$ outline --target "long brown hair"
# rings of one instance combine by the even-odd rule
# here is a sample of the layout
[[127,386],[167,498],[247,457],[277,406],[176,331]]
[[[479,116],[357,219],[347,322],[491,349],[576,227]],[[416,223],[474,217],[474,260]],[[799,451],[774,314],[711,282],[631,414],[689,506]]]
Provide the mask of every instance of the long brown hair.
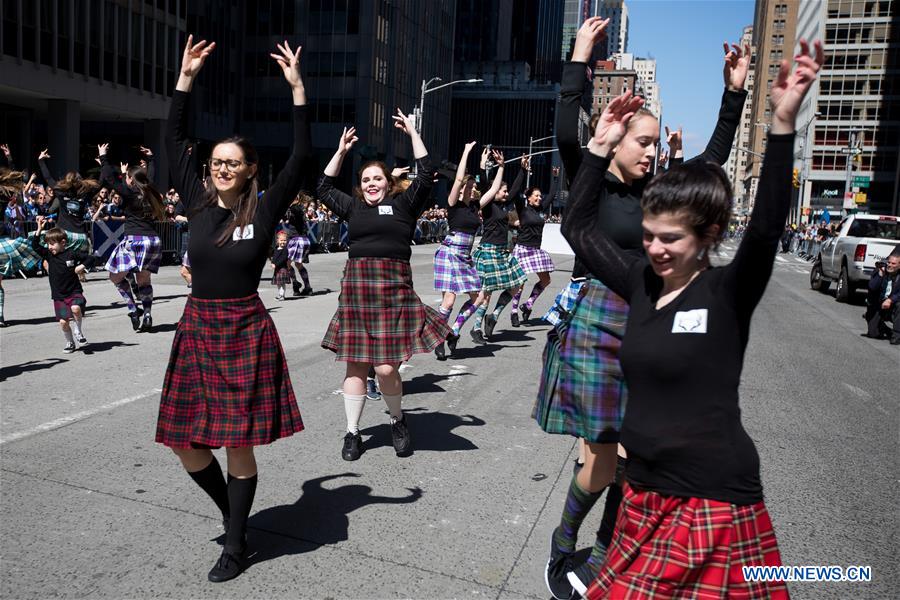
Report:
[[165,210],[163,198],[161,194],[150,181],[146,169],[139,167],[131,167],[128,171],[128,175],[132,180],[131,186],[136,192],[141,201],[142,207],[142,212],[145,218],[152,218],[158,221],[165,220]]
[[[361,182],[362,173],[368,168],[372,166],[376,166],[380,168],[388,182],[388,186],[386,192],[386,197],[395,195],[404,191],[389,171],[386,166],[382,161],[370,161],[363,164],[359,170],[357,176],[357,181]],[[360,183],[353,188],[353,195],[360,199],[364,198]]]
[[[253,221],[258,204],[258,183],[256,175],[250,175],[240,195],[236,209],[232,209],[234,216],[231,222],[216,241],[216,246],[221,247],[231,240],[235,230],[245,228]],[[216,142],[213,148],[222,144],[235,144],[241,149],[244,162],[250,165],[257,165],[259,161],[258,154],[248,139],[240,136],[235,136]],[[216,206],[218,202],[218,193],[213,183],[210,174],[206,181],[206,187],[208,200],[206,206]]]
[[6,199],[14,197],[24,188],[23,173],[20,171],[13,171],[5,168],[0,168],[0,197]]
[[101,187],[100,182],[95,179],[85,179],[78,172],[70,171],[62,179],[58,181],[55,187],[58,192],[64,196],[81,198],[96,193]]

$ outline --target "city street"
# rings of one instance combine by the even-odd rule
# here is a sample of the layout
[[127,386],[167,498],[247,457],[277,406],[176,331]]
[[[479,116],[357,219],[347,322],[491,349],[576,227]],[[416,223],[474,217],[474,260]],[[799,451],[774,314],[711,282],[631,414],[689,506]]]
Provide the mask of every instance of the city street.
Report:
[[[530,417],[539,377],[547,324],[511,329],[506,311],[489,346],[473,347],[466,326],[457,356],[443,363],[419,354],[401,368],[414,453],[405,459],[394,456],[384,403],[369,402],[361,424],[366,451],[356,463],[339,457],[346,422],[340,394],[343,366],[319,345],[336,305],[346,253],[313,255],[308,266],[316,295],[277,302],[267,279],[259,290],[278,328],[307,430],[258,450],[259,485],[249,526],[252,566],[238,579],[222,584],[207,583],[206,574],[219,555],[222,527],[217,509],[184,472],[173,453],[154,441],[159,396],[174,331],[188,292],[175,267],[165,267],[155,279],[154,333],[134,333],[116,291],[101,272],[90,274],[84,292],[89,305],[84,330],[91,345],[71,355],[62,354],[64,339],[54,318],[47,279],[5,280],[7,329],[2,329],[0,523],[3,598],[548,598],[543,572],[552,529],[558,524],[577,449],[573,438],[543,434]],[[765,297],[755,313],[741,391],[744,424],[759,449],[766,497],[785,565],[872,566],[872,583],[793,583],[789,588],[794,599],[896,598],[898,576],[898,464],[900,348],[864,337],[863,296],[846,305],[808,288],[809,263],[780,253]],[[413,275],[422,301],[436,307],[440,296],[432,288],[433,245],[413,247]],[[570,276],[572,256],[554,256],[558,270],[533,314],[541,315]],[[602,501],[582,528],[579,547],[592,545]],[[734,242],[722,247],[720,264],[734,255]]]

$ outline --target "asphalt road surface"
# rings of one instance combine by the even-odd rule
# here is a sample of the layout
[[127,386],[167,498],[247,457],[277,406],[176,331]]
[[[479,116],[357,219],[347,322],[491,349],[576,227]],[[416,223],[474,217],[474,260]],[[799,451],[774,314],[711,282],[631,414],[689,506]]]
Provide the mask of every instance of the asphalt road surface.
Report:
[[[575,453],[574,439],[544,434],[531,419],[547,325],[538,322],[513,330],[505,313],[490,345],[478,348],[463,334],[458,356],[443,363],[421,354],[403,366],[405,401],[415,452],[408,459],[394,456],[384,405],[369,402],[361,424],[367,452],[350,464],[339,458],[345,421],[340,392],[343,366],[318,345],[336,306],[344,254],[313,255],[309,266],[316,296],[276,302],[268,281],[259,287],[281,336],[307,430],[258,450],[259,486],[249,523],[253,565],[239,579],[223,584],[207,583],[206,574],[218,556],[221,525],[215,506],[184,473],[171,451],[153,442],[160,391],[174,330],[188,292],[173,266],[155,276],[154,333],[134,333],[116,291],[100,272],[88,276],[87,349],[66,356],[45,279],[5,280],[7,329],[1,330],[0,511],[0,595],[4,598],[548,598],[542,575],[550,536],[559,519]],[[769,288],[755,315],[741,389],[744,423],[759,450],[767,502],[786,565],[872,566],[871,583],[792,583],[793,598],[897,598],[898,569],[898,469],[900,349],[863,337],[862,297],[847,305],[808,288],[808,264],[792,256],[779,256]],[[439,298],[431,283],[432,246],[415,246],[412,261],[417,289],[424,302],[436,306]],[[534,315],[541,315],[570,275],[572,257],[558,256],[552,287],[539,301]],[[589,546],[600,519],[596,509],[582,528],[580,546]],[[720,260],[727,261],[735,247],[726,243]]]

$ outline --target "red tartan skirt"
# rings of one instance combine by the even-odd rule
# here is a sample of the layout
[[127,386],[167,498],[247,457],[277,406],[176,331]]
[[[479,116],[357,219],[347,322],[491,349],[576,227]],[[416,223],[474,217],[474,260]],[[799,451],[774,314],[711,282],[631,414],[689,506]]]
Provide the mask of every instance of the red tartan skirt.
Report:
[[162,391],[156,437],[156,441],[172,448],[223,447],[243,447],[263,445],[298,432],[304,428],[293,390],[281,343],[274,325],[258,295],[243,298],[218,300],[200,299],[189,296],[176,330]]
[[627,482],[624,486],[624,498],[619,509],[613,540],[598,577],[586,591],[588,600],[609,599],[681,598],[784,599],[789,597],[784,582],[744,582],[742,566],[778,566],[782,564],[770,518],[763,502],[746,506],[705,499],[670,497],[653,492],[635,491]]
[[445,340],[450,328],[437,311],[423,304],[413,288],[411,267],[407,260],[363,257],[349,259],[345,266],[338,306],[321,345],[335,352],[337,360],[379,364],[394,364],[409,360],[413,354],[430,352]]

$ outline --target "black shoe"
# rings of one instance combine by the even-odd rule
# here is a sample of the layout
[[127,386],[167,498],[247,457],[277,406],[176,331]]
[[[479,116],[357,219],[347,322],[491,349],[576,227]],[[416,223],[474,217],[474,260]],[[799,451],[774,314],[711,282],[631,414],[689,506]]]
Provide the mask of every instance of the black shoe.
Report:
[[496,325],[496,319],[493,314],[489,314],[485,316],[483,324],[483,332],[485,338],[490,338]]
[[300,296],[309,296],[313,293],[313,289],[310,287],[304,287],[302,291],[300,292]]
[[301,295],[301,288],[299,284],[295,282],[292,286],[293,290],[293,297],[297,297]]
[[208,572],[208,580],[211,582],[224,582],[236,578],[245,570],[246,566],[242,553],[235,554],[224,550],[212,569]]
[[394,418],[391,419],[391,430],[392,440],[395,451],[398,456],[402,456],[409,453],[411,445],[409,430],[406,423],[405,416],[398,420]]
[[76,349],[74,342],[67,342],[63,350],[64,353],[69,354],[73,353]]
[[0,328],[3,328],[8,327],[8,323],[2,318],[0,318]]
[[511,314],[511,321],[512,327],[518,328],[520,325],[519,315],[518,312],[514,311]]
[[551,536],[551,545],[550,556],[545,569],[545,583],[549,592],[557,600],[569,600],[574,597],[574,591],[567,577],[567,574],[571,567],[571,560],[572,554],[560,551],[553,540],[553,536]]
[[482,330],[474,329],[470,331],[473,342],[477,345],[486,345],[487,343],[484,336]]
[[590,564],[585,562],[573,570],[567,573],[567,579],[575,593],[580,597],[584,598],[588,587],[593,583],[597,576]]
[[147,332],[151,331],[152,327],[152,318],[151,314],[147,313],[148,314],[144,314],[143,319],[140,326],[140,332]]
[[900,339],[893,339],[890,341],[890,345],[900,345]]
[[457,346],[459,339],[459,335],[456,335],[451,332],[448,335],[446,339],[447,348],[450,350],[451,355],[456,352]]
[[127,313],[130,318],[134,331],[139,331],[141,328],[141,317],[143,314],[143,310],[140,308],[136,308],[134,312]]
[[446,354],[445,343],[441,342],[434,350],[437,360],[442,361],[446,360],[447,358]]
[[532,313],[532,309],[527,307],[522,307],[520,310],[522,317],[522,321],[524,322],[528,322]]
[[75,337],[76,340],[79,345],[86,345],[88,342],[83,334],[79,334],[79,335]]
[[342,452],[342,458],[346,461],[354,461],[359,458],[363,451],[361,435],[358,433],[354,434],[349,432],[344,436],[344,440]]

